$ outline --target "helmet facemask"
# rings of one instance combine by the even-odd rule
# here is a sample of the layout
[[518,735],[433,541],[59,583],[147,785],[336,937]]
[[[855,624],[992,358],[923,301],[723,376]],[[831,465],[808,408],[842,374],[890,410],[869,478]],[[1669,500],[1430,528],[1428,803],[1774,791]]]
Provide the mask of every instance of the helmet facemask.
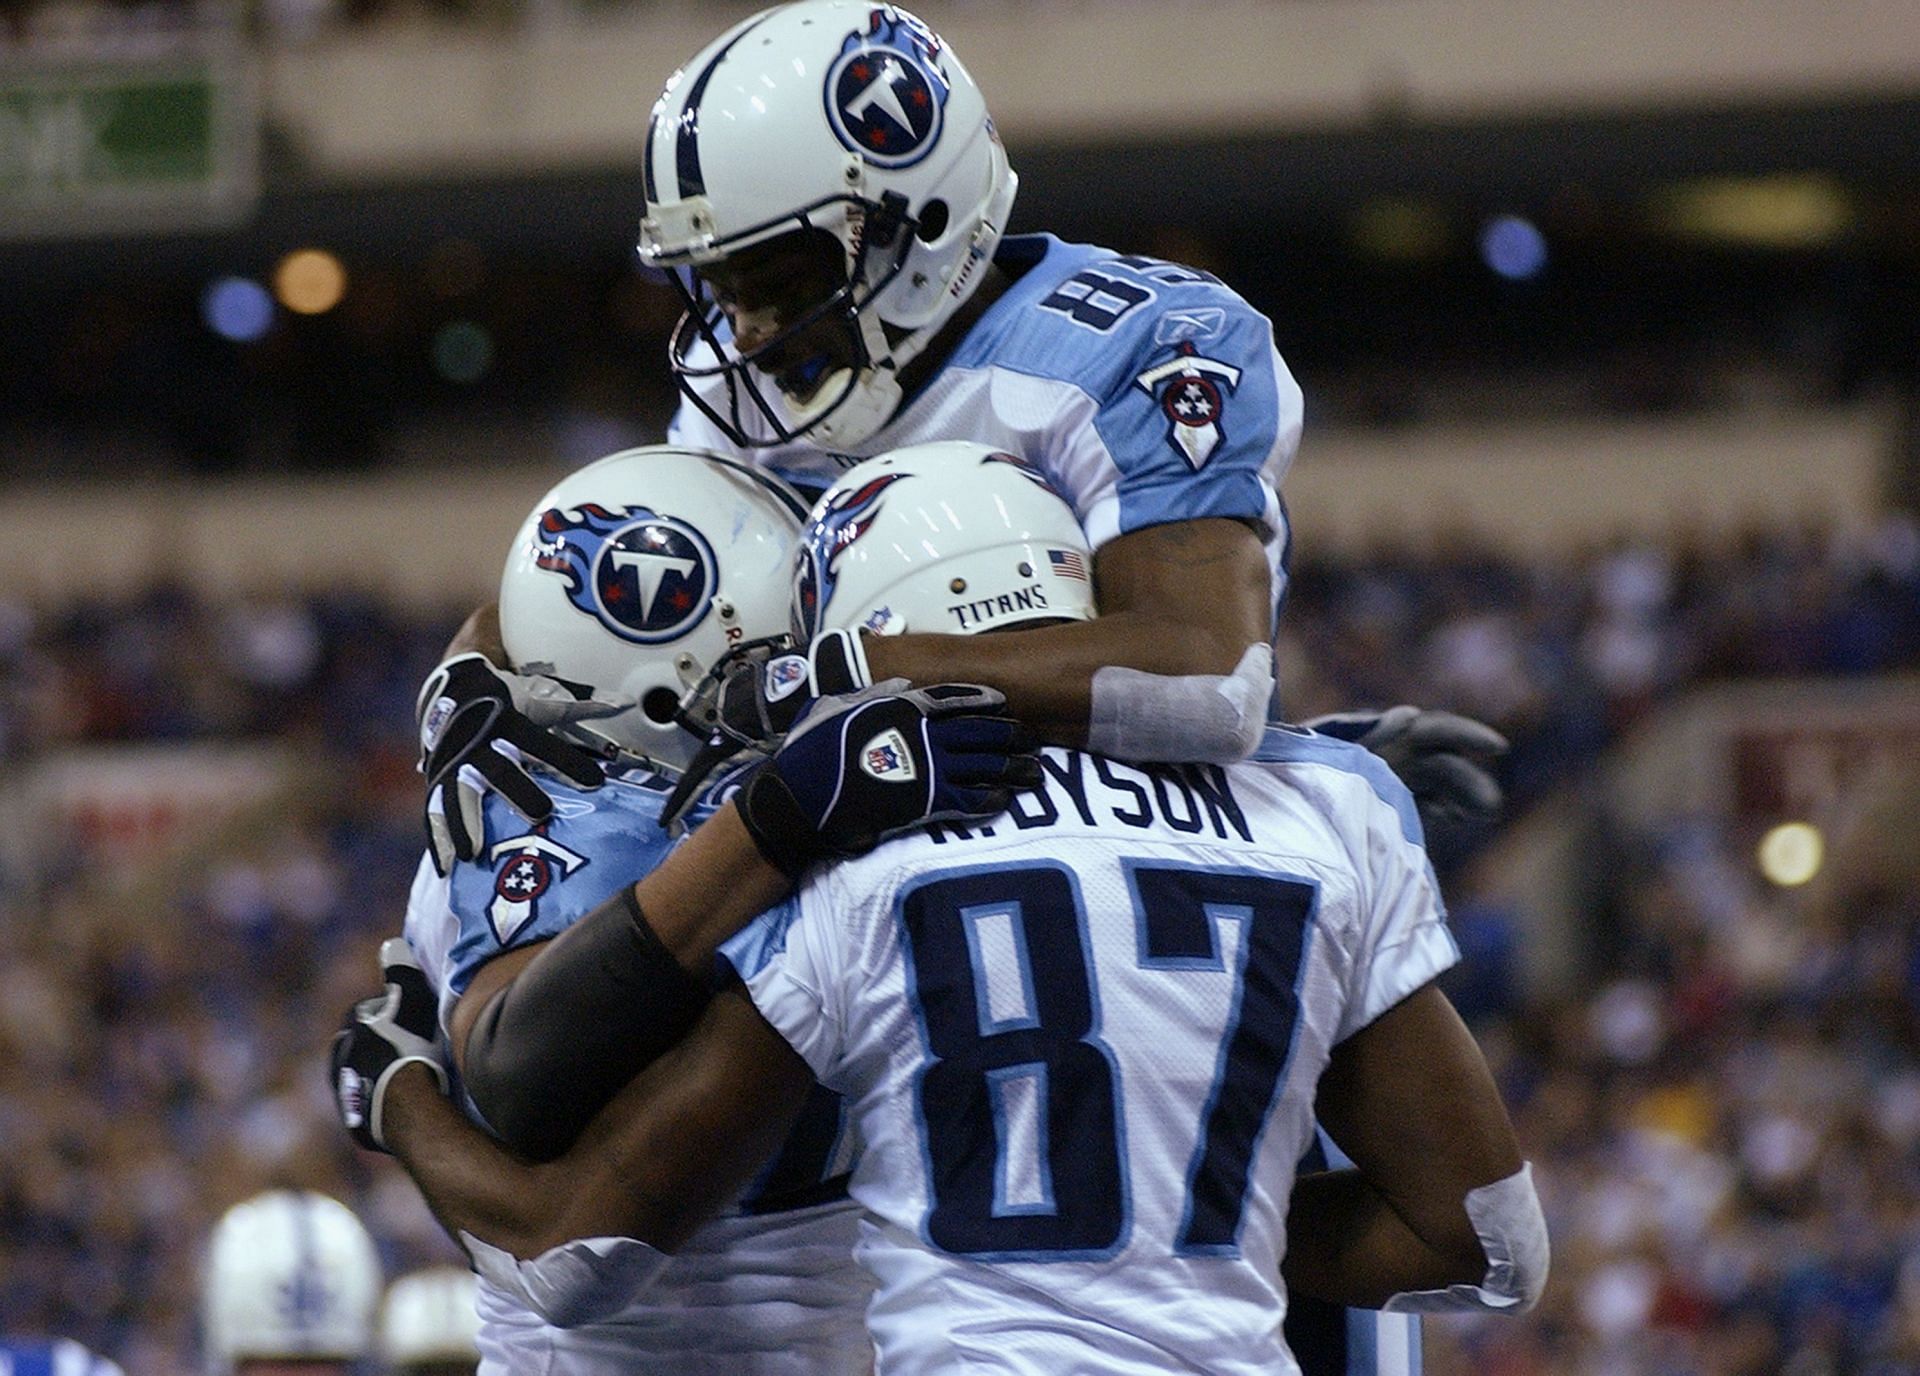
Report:
[[[920,227],[897,192],[886,192],[878,203],[852,195],[837,196],[715,244],[702,265],[670,274],[685,308],[672,336],[669,360],[685,395],[735,443],[747,447],[789,442],[818,431],[821,440],[856,442],[886,422],[899,400],[897,370],[907,359],[897,344],[908,332],[891,330],[873,307],[904,269]],[[804,234],[818,237],[820,248],[791,247],[781,260],[799,262],[808,250],[835,259],[822,278],[827,290],[818,300],[787,311],[771,335],[742,351],[734,338],[738,315],[729,316],[724,293],[714,286],[715,270],[760,250],[778,250]],[[724,380],[725,407],[712,405],[697,384],[713,377]]]

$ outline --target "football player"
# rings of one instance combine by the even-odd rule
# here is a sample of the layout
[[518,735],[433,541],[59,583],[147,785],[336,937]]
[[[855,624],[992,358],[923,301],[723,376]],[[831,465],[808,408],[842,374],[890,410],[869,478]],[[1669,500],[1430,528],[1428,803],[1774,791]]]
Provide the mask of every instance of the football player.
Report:
[[[738,462],[664,446],[614,454],[569,476],[535,504],[513,541],[500,586],[501,625],[512,662],[586,688],[603,713],[569,730],[618,763],[593,793],[555,786],[555,811],[547,823],[517,826],[503,801],[490,800],[495,841],[475,862],[457,862],[446,877],[423,859],[409,902],[404,943],[390,943],[385,957],[398,971],[417,953],[420,1000],[437,1000],[438,1019],[464,1037],[488,995],[544,943],[656,866],[671,846],[659,820],[675,774],[702,745],[683,706],[713,687],[705,671],[733,645],[778,634],[788,622],[791,553],[804,507],[779,479]],[[815,1092],[775,1161],[723,1215],[700,1229],[647,1289],[621,1276],[632,1249],[573,1250],[551,1265],[592,1265],[603,1289],[629,1292],[590,1323],[553,1324],[496,1268],[482,1268],[478,1340],[488,1371],[626,1372],[641,1367],[688,1373],[853,1373],[871,1366],[862,1313],[872,1285],[851,1257],[857,1208],[845,1196],[852,1144],[835,1094]],[[609,1092],[629,1077],[610,1060],[579,1071],[589,1083],[571,1093],[557,1080],[537,1106],[494,1095],[482,1065],[468,1084],[484,1121],[524,1151],[546,1156],[569,1144]],[[379,1136],[370,1111],[360,1126],[363,1140]],[[345,1093],[363,1088],[346,1065]]]
[[[752,460],[815,492],[856,459],[928,440],[977,440],[1032,462],[1069,501],[1088,534],[1100,618],[1034,630],[1019,644],[964,637],[975,600],[959,592],[915,621],[840,629],[797,647],[802,665],[749,663],[720,696],[721,726],[736,737],[777,736],[814,692],[842,692],[884,678],[985,683],[1003,691],[1014,713],[1051,739],[1131,760],[1227,761],[1245,756],[1262,736],[1274,685],[1270,648],[1290,537],[1278,490],[1301,433],[1302,395],[1275,348],[1271,322],[1208,272],[1046,235],[1004,236],[1018,181],[974,79],[942,38],[909,11],[867,0],[798,0],[740,21],[688,61],[661,92],[646,133],[640,261],[678,284],[687,302],[669,352],[684,397],[668,438]],[[539,784],[492,743],[504,740],[584,784],[598,777],[592,757],[538,729],[588,709],[506,674],[491,610],[466,625],[420,697],[429,829],[443,864],[483,845],[480,791],[499,787],[533,821],[547,814]],[[1466,755],[1497,748],[1497,737],[1444,723],[1438,741],[1402,732],[1399,745],[1448,758],[1418,783],[1443,808],[1492,809],[1498,791]]]
[[375,1244],[358,1218],[340,1200],[312,1191],[275,1188],[235,1205],[222,1216],[211,1234],[202,1282],[202,1332],[208,1369],[216,1376],[348,1376],[373,1354],[375,1310],[384,1280]]
[[[552,1069],[674,1039],[657,1003],[635,992],[701,968],[722,940],[743,983],[712,1000],[694,1033],[628,1084],[570,1154],[542,1167],[517,1162],[455,1120],[419,1074],[388,1078],[388,1139],[413,1171],[438,1182],[441,1215],[525,1259],[590,1232],[677,1246],[798,1108],[815,1076],[846,1093],[866,1143],[852,1186],[868,1213],[858,1252],[880,1285],[868,1317],[883,1369],[939,1370],[976,1360],[1006,1371],[1297,1371],[1279,1332],[1288,1284],[1331,1301],[1396,1308],[1524,1309],[1545,1282],[1546,1240],[1537,1200],[1483,1059],[1432,980],[1456,958],[1407,790],[1367,751],[1296,728],[1275,728],[1247,765],[1134,767],[1081,751],[1048,750],[1044,783],[985,826],[936,828],[807,877],[796,897],[749,921],[838,843],[815,825],[823,800],[855,785],[884,814],[911,737],[867,716],[899,703],[882,695],[801,730],[665,865],[561,936],[495,999],[536,998]],[[994,615],[979,628],[1036,635],[1059,609],[1019,594],[1079,538],[1070,513],[1039,535],[960,557],[974,498],[1043,499],[1029,474],[978,452],[973,474],[893,455],[854,470],[836,491],[853,495],[888,477],[888,502],[836,541],[839,576],[816,600],[824,624],[857,624],[883,606],[917,616],[963,580]],[[1316,1090],[1324,1123],[1358,1168],[1293,1179],[1312,1137]],[[345,1034],[377,1053],[387,1034],[360,1017]],[[871,783],[845,768],[824,786],[822,762],[858,761]]]

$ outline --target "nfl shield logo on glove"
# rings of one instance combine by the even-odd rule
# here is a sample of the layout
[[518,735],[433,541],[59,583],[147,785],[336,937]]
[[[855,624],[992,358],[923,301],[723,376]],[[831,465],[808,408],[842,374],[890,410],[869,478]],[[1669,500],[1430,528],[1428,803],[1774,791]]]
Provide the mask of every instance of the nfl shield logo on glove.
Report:
[[343,1122],[349,1130],[359,1128],[365,1123],[369,1102],[368,1086],[365,1077],[349,1066],[340,1066],[337,1077],[336,1090]]
[[804,685],[807,677],[807,659],[802,655],[783,655],[769,662],[766,677],[766,697],[769,702],[783,701]]
[[907,743],[898,730],[890,728],[869,740],[862,751],[861,761],[864,772],[871,777],[884,783],[910,783],[918,776]]

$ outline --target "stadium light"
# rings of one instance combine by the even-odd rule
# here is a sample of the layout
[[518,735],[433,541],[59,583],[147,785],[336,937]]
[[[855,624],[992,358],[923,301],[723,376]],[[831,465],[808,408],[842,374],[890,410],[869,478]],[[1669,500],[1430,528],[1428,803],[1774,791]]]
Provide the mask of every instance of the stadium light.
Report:
[[460,384],[470,384],[479,380],[491,367],[494,355],[494,345],[491,335],[481,326],[468,320],[456,320],[444,325],[435,335],[431,349],[432,362],[437,373],[446,380]]
[[200,305],[203,323],[216,335],[236,343],[256,342],[268,333],[274,321],[274,302],[264,286],[252,279],[240,276],[224,276],[210,283],[202,293]]
[[302,249],[287,254],[276,268],[274,279],[275,292],[283,306],[297,314],[316,315],[332,309],[343,297],[347,284],[347,273],[337,256],[322,249]]
[[1821,869],[1824,858],[1824,836],[1819,828],[1809,823],[1795,821],[1780,824],[1770,829],[1762,838],[1757,849],[1757,860],[1763,876],[1777,886],[1796,887],[1809,882]]
[[1544,270],[1548,256],[1545,236],[1530,220],[1514,215],[1502,215],[1488,221],[1480,236],[1481,257],[1491,271],[1508,280],[1526,280],[1537,276]]

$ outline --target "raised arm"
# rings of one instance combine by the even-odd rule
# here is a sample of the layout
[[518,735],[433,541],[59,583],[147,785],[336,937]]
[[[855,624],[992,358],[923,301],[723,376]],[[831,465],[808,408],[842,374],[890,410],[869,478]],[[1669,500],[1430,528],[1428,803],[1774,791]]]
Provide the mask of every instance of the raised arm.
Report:
[[1532,1305],[1545,1282],[1549,1250],[1543,1218],[1507,1114],[1479,1048],[1443,993],[1431,982],[1335,1047],[1321,1080],[1315,1109],[1320,1122],[1357,1168],[1303,1176],[1292,1191],[1283,1274],[1290,1290],[1355,1307],[1430,1310],[1477,1308],[1513,1312]]

